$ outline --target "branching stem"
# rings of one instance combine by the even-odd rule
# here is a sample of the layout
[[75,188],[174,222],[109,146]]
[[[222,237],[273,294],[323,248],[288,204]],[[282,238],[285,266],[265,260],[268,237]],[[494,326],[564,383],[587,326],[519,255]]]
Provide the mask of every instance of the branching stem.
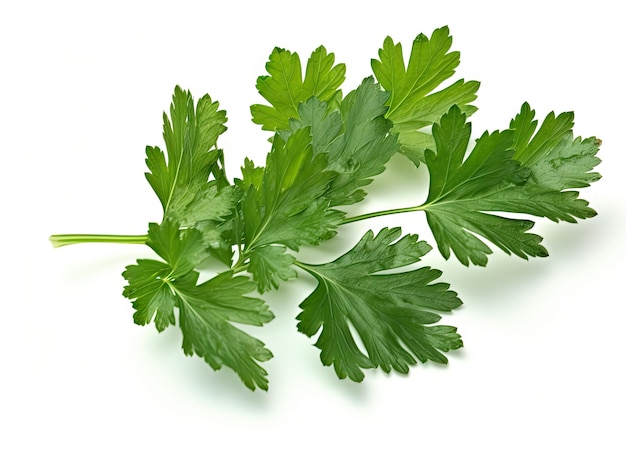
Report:
[[[148,235],[120,235],[98,234],[56,234],[49,237],[49,239],[55,248],[70,245],[82,243],[107,243],[130,244],[145,244],[148,239]],[[414,207],[397,208],[373,212],[346,218],[341,223],[342,225],[378,217],[424,210],[425,206],[412,206]],[[237,267],[244,267],[238,263]]]

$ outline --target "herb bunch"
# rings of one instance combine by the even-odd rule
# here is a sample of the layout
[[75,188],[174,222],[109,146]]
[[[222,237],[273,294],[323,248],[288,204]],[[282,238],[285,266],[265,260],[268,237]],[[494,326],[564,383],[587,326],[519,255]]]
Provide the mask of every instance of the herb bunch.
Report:
[[[471,125],[467,120],[476,109],[473,104],[480,83],[461,79],[450,83],[460,60],[446,26],[427,36],[419,34],[413,43],[406,66],[402,46],[387,37],[372,64],[373,75],[345,95],[341,89],[346,69],[323,47],[316,48],[303,68],[298,54],[276,47],[255,87],[268,103],[251,105],[252,120],[271,133],[271,147],[263,167],[246,158],[239,177],[231,181],[225,172],[226,156],[216,142],[226,129],[227,115],[208,94],[195,101],[190,93],[176,86],[169,112],[163,115],[164,150],[153,145],[146,148],[147,179],[164,209],[161,221],[149,224],[146,236],[54,235],[50,239],[55,246],[87,242],[144,243],[156,253],[155,259],[140,259],[125,268],[123,295],[132,301],[134,322],[143,326],[152,322],[159,332],[178,323],[183,335],[183,353],[201,357],[215,370],[225,366],[233,370],[249,389],[268,389],[267,373],[261,364],[273,357],[264,343],[238,327],[242,324],[262,326],[275,316],[260,296],[304,272],[313,276],[318,284],[300,306],[297,329],[308,337],[315,337],[323,365],[333,366],[338,377],[362,381],[365,369],[374,368],[406,374],[417,362],[447,363],[445,353],[464,346],[455,327],[440,324],[442,316],[463,304],[435,268],[415,266],[432,248],[415,234],[404,234],[399,227],[367,231],[348,252],[325,264],[314,264],[298,259],[299,248],[318,245],[336,235],[344,224],[397,213],[424,213],[438,249],[447,260],[452,254],[464,265],[486,265],[493,246],[524,259],[549,255],[527,216],[570,222],[595,216],[595,212],[577,192],[601,177],[593,169],[598,163],[599,139],[573,137],[573,113],[549,114],[540,123],[527,103],[502,130],[482,133],[470,150]],[[349,215],[350,206],[363,200],[368,186],[394,155],[403,155],[430,174],[427,199],[410,207]],[[198,266],[208,258],[223,263],[225,269],[200,284]]]

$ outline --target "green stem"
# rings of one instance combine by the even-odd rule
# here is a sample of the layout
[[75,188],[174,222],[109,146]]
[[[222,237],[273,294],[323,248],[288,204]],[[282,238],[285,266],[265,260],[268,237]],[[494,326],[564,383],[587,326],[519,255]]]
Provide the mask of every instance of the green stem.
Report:
[[132,244],[145,244],[148,238],[148,235],[116,235],[94,234],[59,234],[57,235],[52,235],[49,239],[55,248],[67,245],[82,243],[109,243]]
[[392,209],[368,213],[351,217],[345,218],[341,223],[342,225],[345,224],[356,222],[368,219],[385,216],[403,213],[406,213],[424,210],[426,208],[423,206],[414,206],[412,207],[408,207]]
[[249,264],[237,264],[231,268],[231,269],[234,275],[235,274],[246,271],[248,270]]

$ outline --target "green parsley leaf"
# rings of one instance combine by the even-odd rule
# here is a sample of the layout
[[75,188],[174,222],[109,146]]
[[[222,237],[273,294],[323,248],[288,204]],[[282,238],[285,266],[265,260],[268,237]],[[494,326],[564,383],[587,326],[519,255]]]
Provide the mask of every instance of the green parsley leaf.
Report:
[[[245,243],[244,258],[250,258],[249,270],[259,284],[259,289],[262,293],[272,287],[277,288],[280,280],[286,280],[296,275],[289,267],[294,258],[285,253],[286,247],[297,251],[301,245],[315,245],[333,236],[344,214],[330,207],[330,201],[324,196],[336,174],[327,169],[327,155],[314,155],[311,143],[310,128],[304,127],[289,136],[286,142],[279,136],[274,138],[272,149],[267,158],[267,166],[261,171],[248,164],[248,168],[244,170],[244,179],[238,184],[249,185],[242,202]],[[253,177],[245,178],[246,173]]]
[[394,43],[390,36],[385,39],[383,46],[379,51],[379,60],[372,60],[372,69],[377,79],[383,87],[390,92],[388,118],[394,122],[393,132],[398,134],[403,153],[417,164],[423,161],[424,149],[433,147],[434,141],[429,134],[419,130],[438,122],[453,104],[459,106],[464,114],[469,115],[476,111],[476,107],[469,104],[476,99],[476,94],[480,82],[459,80],[444,88],[437,90],[440,85],[453,76],[460,62],[460,53],[449,51],[453,41],[446,26],[434,31],[429,39],[425,34],[419,34],[413,43],[408,64],[405,68],[401,43]]
[[339,88],[345,79],[345,64],[334,65],[334,53],[328,53],[324,47],[320,46],[311,55],[307,63],[305,76],[303,81],[301,63],[298,54],[276,47],[269,58],[266,69],[270,75],[258,77],[256,88],[260,93],[272,106],[257,104],[251,106],[253,122],[262,125],[263,129],[273,131],[289,128],[289,119],[298,116],[298,105],[314,96],[320,100],[334,104],[341,99],[341,92]]
[[181,329],[183,333],[183,349],[186,355],[195,354],[202,357],[214,370],[219,370],[223,364],[235,371],[247,387],[252,390],[258,387],[264,390],[268,389],[267,371],[257,364],[272,359],[272,354],[261,341],[231,324],[238,323],[260,326],[272,320],[273,315],[262,300],[246,295],[255,290],[256,284],[244,276],[233,276],[232,272],[224,272],[198,286],[189,285],[184,287],[174,286],[179,304]]
[[524,105],[521,112],[511,123],[509,130],[484,134],[477,142],[469,156],[465,159],[471,128],[458,108],[452,108],[433,129],[438,151],[427,150],[425,156],[431,179],[428,198],[420,208],[426,211],[427,219],[442,255],[448,259],[451,249],[463,264],[486,265],[491,250],[477,235],[484,237],[506,252],[525,258],[532,256],[548,256],[547,250],[540,244],[542,237],[527,232],[535,224],[531,220],[507,218],[495,215],[490,212],[503,212],[520,213],[547,217],[555,221],[563,220],[573,222],[578,218],[588,218],[595,215],[595,211],[588,207],[588,202],[578,198],[578,192],[570,189],[588,186],[599,178],[599,174],[589,171],[600,162],[596,156],[599,144],[595,138],[574,140],[572,135],[573,115],[566,112],[557,117],[549,114],[539,130],[535,133],[537,122],[529,105]]
[[153,223],[149,224],[148,241],[145,243],[152,249],[171,266],[172,270],[171,278],[176,278],[189,272],[197,266],[208,256],[201,233],[192,228],[188,229],[181,229],[181,225],[175,221],[168,220],[159,225]]
[[[135,322],[140,325],[146,325],[154,319],[157,330],[160,332],[170,325],[175,324],[174,307],[176,300],[174,292],[170,287],[174,284],[180,284],[181,278],[185,284],[189,282],[189,276],[197,265],[207,256],[201,233],[192,229],[181,231],[177,223],[166,221],[161,225],[150,223],[147,243],[165,262],[147,259],[138,260],[136,265],[129,265],[122,276],[130,283],[124,289],[123,295],[132,300],[135,311],[134,318]],[[198,278],[192,276],[193,283]]]
[[249,272],[253,274],[258,284],[258,292],[263,293],[273,288],[278,289],[280,282],[289,280],[297,277],[297,272],[292,266],[296,260],[294,256],[286,252],[287,249],[283,246],[277,245],[268,245],[254,249],[250,254]]
[[174,91],[169,117],[163,113],[163,135],[167,150],[167,161],[161,148],[148,146],[146,150],[146,163],[150,171],[145,176],[159,198],[164,210],[164,219],[175,219],[181,221],[189,221],[188,213],[190,208],[206,210],[206,205],[192,205],[194,201],[206,202],[206,197],[216,194],[208,183],[208,177],[223,153],[215,147],[219,135],[225,131],[226,112],[218,109],[218,103],[212,101],[208,94],[203,96],[194,108],[194,101],[191,93],[177,86]]
[[363,199],[366,194],[362,188],[371,183],[374,176],[381,174],[385,169],[385,165],[399,149],[396,136],[390,135],[391,124],[384,116],[388,109],[385,104],[388,98],[388,93],[382,91],[372,78],[366,78],[355,91],[349,93],[341,104],[339,112],[328,112],[327,104],[314,98],[300,105],[299,119],[292,119],[291,126],[292,130],[304,127],[311,127],[312,144],[316,153],[327,153],[329,161],[328,169],[338,173],[332,184],[331,189],[326,195],[334,206],[353,204]]
[[248,388],[267,389],[266,371],[256,363],[269,360],[273,355],[264,347],[263,343],[231,324],[240,323],[259,326],[273,319],[273,315],[261,299],[246,296],[256,288],[256,284],[244,276],[233,276],[232,271],[224,272],[201,284],[197,284],[199,273],[193,270],[206,255],[201,232],[193,229],[180,230],[178,224],[169,221],[161,225],[151,224],[148,243],[166,262],[143,259],[127,267],[123,274],[128,283],[124,290],[124,296],[131,299],[135,310],[134,319],[137,324],[144,325],[154,320],[157,330],[162,331],[170,325],[175,325],[175,308],[179,309],[180,326],[183,334],[183,350],[188,356],[194,353],[203,358],[215,371],[225,365],[235,371]]
[[172,267],[164,262],[148,259],[140,259],[133,265],[128,265],[122,275],[129,283],[124,289],[123,295],[131,300],[135,312],[133,316],[134,322],[139,325],[146,325],[154,321],[157,330],[161,332],[171,325],[176,324],[174,308],[176,301],[175,296],[167,283],[173,271]]
[[463,264],[487,265],[487,255],[493,251],[475,235],[483,236],[508,253],[513,253],[521,257],[547,255],[545,248],[540,245],[541,237],[527,232],[533,225],[533,221],[512,219],[485,213],[485,200],[496,197],[501,191],[517,182],[523,182],[527,172],[513,157],[513,131],[486,133],[478,140],[468,157],[464,160],[471,132],[471,126],[459,108],[454,107],[432,128],[438,151],[426,150],[425,159],[430,175],[430,184],[428,197],[422,208],[426,213],[427,220],[443,256],[449,258],[451,249]]
[[510,188],[499,197],[498,206],[499,210],[530,214],[535,216],[544,217],[557,222],[562,221],[573,223],[578,219],[590,218],[597,215],[586,200],[579,198],[578,188],[584,188],[601,178],[600,174],[591,170],[601,162],[597,155],[601,143],[595,136],[585,139],[573,138],[574,114],[570,112],[561,114],[557,116],[553,113],[548,114],[538,130],[534,112],[526,102],[520,112],[511,122],[510,129],[514,131],[514,159],[529,170],[529,178],[522,188]]
[[[446,283],[431,283],[440,277],[441,272],[428,267],[401,272],[377,274],[382,271],[395,269],[417,262],[430,250],[430,246],[413,235],[406,235],[399,239],[401,232],[399,228],[384,229],[375,236],[369,230],[354,248],[332,262],[320,265],[298,264],[317,279],[318,285],[314,292],[301,303],[302,312],[298,316],[298,330],[310,337],[322,330],[315,345],[321,349],[321,361],[328,366],[333,365],[338,377],[361,381],[364,377],[363,368],[379,367],[386,372],[393,370],[406,374],[417,361],[447,363],[447,358],[441,353],[462,347],[462,342],[454,327],[435,325],[441,318],[435,311],[448,312],[462,304]],[[354,336],[353,329],[363,343],[365,351],[360,350]]]
[[254,185],[258,179],[248,180],[244,179],[242,183],[251,185],[245,193],[243,204],[244,227],[246,247],[250,250],[267,245],[280,244],[295,250],[302,245],[314,245],[333,236],[343,214],[330,208],[328,200],[323,197],[336,173],[327,170],[327,157],[323,155],[314,155],[311,144],[310,130],[305,127],[291,135],[286,142],[280,137],[275,137],[260,184]]

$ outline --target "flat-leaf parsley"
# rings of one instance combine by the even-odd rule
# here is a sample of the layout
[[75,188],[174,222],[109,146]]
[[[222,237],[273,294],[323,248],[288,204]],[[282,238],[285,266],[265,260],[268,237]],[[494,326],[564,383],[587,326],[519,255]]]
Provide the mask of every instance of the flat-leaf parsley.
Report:
[[[160,222],[149,223],[146,235],[54,235],[50,238],[55,247],[84,242],[144,243],[154,251],[155,259],[140,259],[125,268],[123,295],[132,301],[135,324],[153,323],[159,332],[179,323],[184,354],[200,356],[215,370],[227,365],[249,389],[268,389],[267,371],[260,364],[273,357],[266,345],[237,326],[241,324],[263,326],[275,317],[261,296],[303,272],[311,274],[318,284],[300,306],[297,330],[316,339],[323,365],[333,366],[339,378],[363,381],[365,369],[374,368],[406,374],[417,361],[447,363],[446,352],[464,346],[455,327],[439,324],[441,317],[463,303],[435,268],[415,266],[432,249],[429,244],[396,228],[366,232],[350,251],[330,262],[312,264],[298,259],[298,249],[333,238],[344,224],[397,213],[424,213],[438,249],[447,260],[452,254],[464,265],[486,265],[493,246],[522,258],[548,256],[540,236],[531,232],[533,216],[572,223],[596,215],[577,190],[601,178],[593,169],[598,163],[599,139],[573,137],[573,113],[550,114],[540,123],[527,102],[506,128],[482,134],[470,149],[471,127],[469,121],[479,83],[462,79],[449,83],[460,61],[460,53],[451,51],[452,38],[445,26],[429,36],[417,35],[405,66],[402,47],[388,37],[372,63],[373,75],[344,95],[345,66],[323,47],[314,50],[303,70],[299,55],[281,48],[274,49],[256,87],[268,104],[251,105],[252,121],[272,133],[270,150],[263,167],[246,158],[239,178],[229,179],[226,173],[225,155],[216,142],[226,129],[226,113],[207,94],[195,102],[190,92],[176,86],[169,112],[163,115],[164,148],[146,147],[147,180],[164,209]],[[369,185],[395,154],[402,154],[430,174],[426,201],[409,207],[349,216],[349,206],[363,200]],[[227,268],[200,284],[198,266],[208,258],[221,262]]]

